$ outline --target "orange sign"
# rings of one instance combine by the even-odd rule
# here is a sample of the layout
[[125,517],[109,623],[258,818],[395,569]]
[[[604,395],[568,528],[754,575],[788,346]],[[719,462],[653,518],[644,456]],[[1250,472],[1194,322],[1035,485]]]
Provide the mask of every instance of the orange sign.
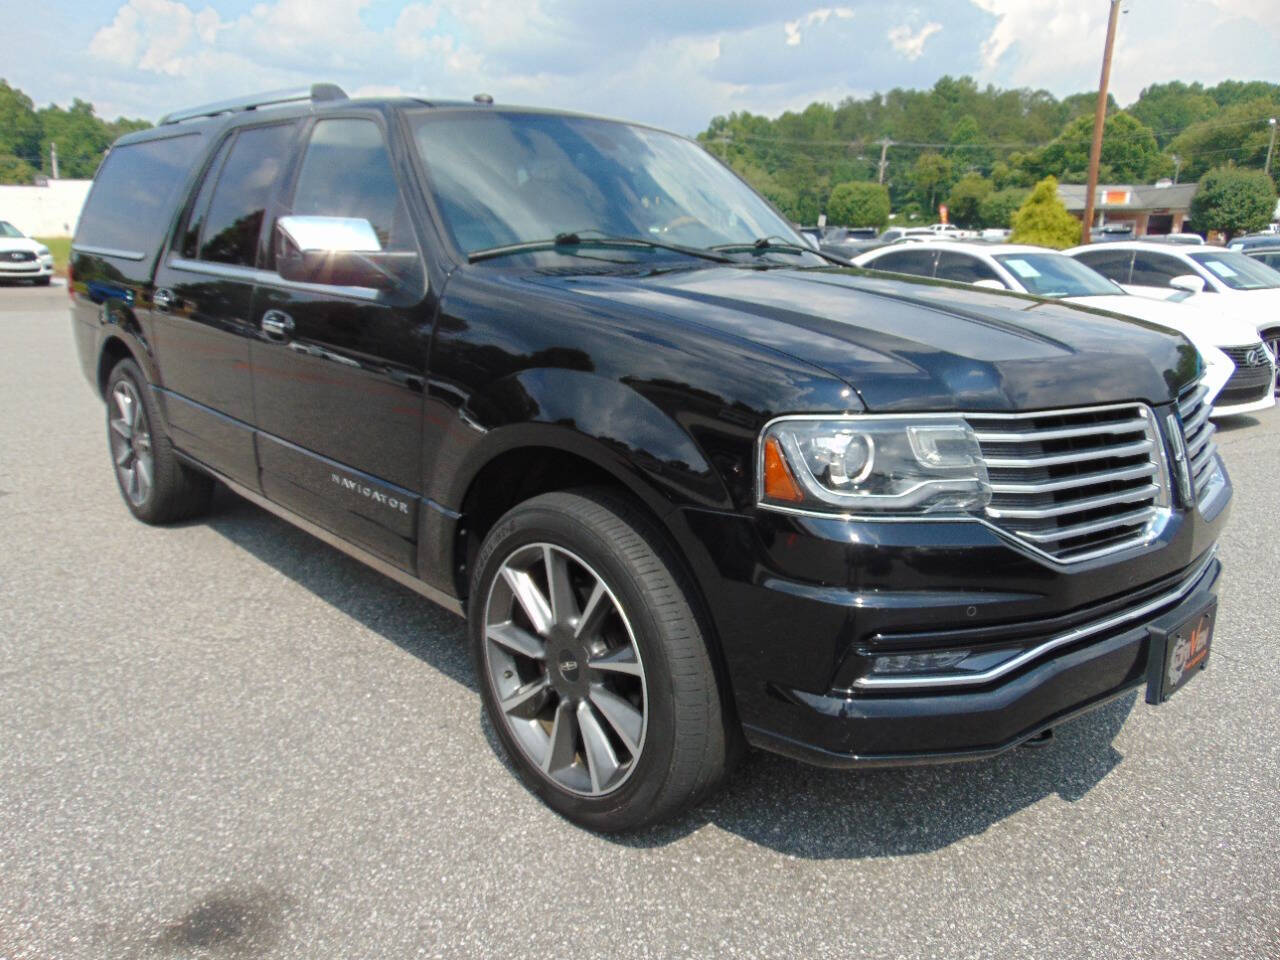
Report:
[[948,208],[946,204],[942,204],[938,207],[941,224],[948,224]]

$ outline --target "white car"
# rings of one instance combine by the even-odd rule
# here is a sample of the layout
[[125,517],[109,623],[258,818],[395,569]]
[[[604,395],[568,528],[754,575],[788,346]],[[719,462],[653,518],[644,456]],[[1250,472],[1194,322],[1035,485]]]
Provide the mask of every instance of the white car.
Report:
[[9,222],[0,220],[0,281],[12,279],[29,279],[38,285],[49,285],[54,271],[54,261],[49,249],[45,245],[27,237]]
[[1208,245],[1183,248],[1160,246],[1144,243],[1117,242],[1108,244],[1075,247],[1064,252],[1140,296],[1194,302],[1220,313],[1229,312],[1252,323],[1274,357],[1280,349],[1280,272],[1241,253],[1218,246]]
[[[856,266],[966,283],[1049,298],[1139,319],[1182,333],[1200,351],[1206,366],[1205,380],[1216,417],[1256,411],[1276,404],[1272,392],[1251,385],[1261,377],[1275,378],[1275,359],[1249,323],[1220,316],[1190,304],[1173,303],[1132,295],[1079,262],[1054,251],[1034,246],[1006,244],[971,244],[947,241],[876,249],[853,259]],[[1245,373],[1243,385],[1254,392],[1240,400],[1235,383]]]

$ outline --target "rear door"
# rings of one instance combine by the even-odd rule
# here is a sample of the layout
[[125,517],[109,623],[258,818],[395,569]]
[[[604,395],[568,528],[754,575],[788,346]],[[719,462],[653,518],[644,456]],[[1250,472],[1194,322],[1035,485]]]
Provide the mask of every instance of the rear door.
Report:
[[936,250],[929,248],[921,248],[905,244],[903,249],[894,251],[878,257],[866,265],[870,269],[888,271],[932,278],[937,254]]
[[154,314],[155,345],[163,376],[162,395],[174,443],[188,454],[255,490],[259,487],[253,432],[254,404],[249,345],[257,330],[252,313],[257,265],[264,216],[280,183],[297,134],[297,121],[239,128],[224,139],[208,163],[173,244],[157,269]]
[[263,491],[267,496],[403,569],[413,570],[422,479],[423,393],[432,317],[419,245],[411,223],[381,114],[354,115],[319,118],[304,136],[305,144],[295,180],[280,210],[291,215],[360,218],[370,222],[384,251],[408,253],[392,287],[382,291],[286,281],[274,272],[263,271],[254,313],[255,336],[251,347]]

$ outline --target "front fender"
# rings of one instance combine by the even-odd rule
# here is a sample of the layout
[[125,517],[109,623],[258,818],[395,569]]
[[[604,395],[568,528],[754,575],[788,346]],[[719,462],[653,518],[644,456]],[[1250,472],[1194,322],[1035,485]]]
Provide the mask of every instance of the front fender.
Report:
[[506,452],[520,448],[545,447],[579,455],[610,473],[661,515],[678,505],[691,503],[714,508],[731,508],[731,501],[723,480],[690,434],[672,417],[628,385],[590,372],[560,368],[532,368],[494,382],[482,395],[471,397],[462,411],[458,433],[469,433],[461,454],[427,484],[432,500],[452,510],[459,510],[471,483],[487,463]]

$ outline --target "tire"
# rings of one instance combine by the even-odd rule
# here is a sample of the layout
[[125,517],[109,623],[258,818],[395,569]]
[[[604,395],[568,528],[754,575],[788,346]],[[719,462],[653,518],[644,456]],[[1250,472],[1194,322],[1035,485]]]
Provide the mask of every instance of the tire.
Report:
[[106,387],[108,447],[119,487],[126,504],[136,518],[148,524],[160,525],[194,517],[207,511],[215,484],[210,477],[184,465],[178,459],[167,436],[163,431],[155,402],[142,371],[132,359],[123,359],[111,370]]
[[[517,506],[498,520],[483,542],[474,567],[468,610],[472,652],[486,712],[503,748],[527,787],[561,815],[586,828],[604,832],[626,831],[672,817],[706,795],[724,778],[732,739],[710,654],[679,567],[654,524],[628,501],[604,489],[543,494]],[[569,585],[563,590],[549,586],[548,571],[555,569],[554,583]]]
[[1277,365],[1277,377],[1274,392],[1280,397],[1280,329],[1272,329],[1266,331],[1262,334],[1262,338],[1275,358]]

